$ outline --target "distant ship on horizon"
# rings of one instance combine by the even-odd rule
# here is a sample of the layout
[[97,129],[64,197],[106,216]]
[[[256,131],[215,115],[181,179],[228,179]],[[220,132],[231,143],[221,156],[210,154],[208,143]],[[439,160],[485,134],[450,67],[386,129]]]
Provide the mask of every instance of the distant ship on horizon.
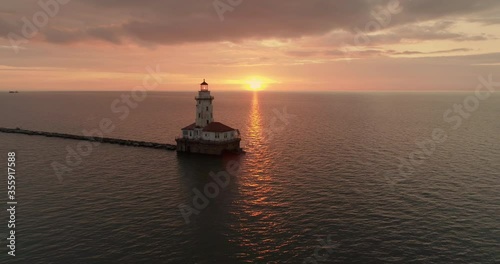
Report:
[[9,91],[9,93],[18,93],[18,91]]

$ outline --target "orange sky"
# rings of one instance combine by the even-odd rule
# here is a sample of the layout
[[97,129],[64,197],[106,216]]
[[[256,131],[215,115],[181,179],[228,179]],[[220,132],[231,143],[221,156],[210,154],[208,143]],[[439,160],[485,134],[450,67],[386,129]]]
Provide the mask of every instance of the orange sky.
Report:
[[20,0],[4,3],[0,8],[0,90],[130,90],[141,83],[148,67],[159,66],[164,82],[157,90],[196,90],[201,80],[205,77],[213,90],[239,90],[260,87],[267,90],[321,91],[328,90],[473,90],[477,83],[477,75],[496,74],[500,68],[500,37],[499,1],[437,0],[403,1],[334,1],[322,0],[304,1],[294,0],[280,1],[246,0],[236,1],[218,0],[214,1],[98,0]]

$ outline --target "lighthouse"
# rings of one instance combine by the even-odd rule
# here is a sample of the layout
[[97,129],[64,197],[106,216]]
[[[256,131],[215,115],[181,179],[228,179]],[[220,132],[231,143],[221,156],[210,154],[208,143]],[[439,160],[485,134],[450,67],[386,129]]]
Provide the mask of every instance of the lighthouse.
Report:
[[209,124],[213,121],[213,111],[212,102],[214,99],[214,97],[210,95],[210,91],[208,89],[208,84],[204,79],[200,86],[200,90],[197,97],[194,98],[197,102],[196,107],[196,126],[203,127],[207,126]]
[[230,127],[222,123],[214,121],[213,110],[213,106],[214,96],[211,95],[208,84],[204,79],[200,85],[200,89],[197,96],[195,98],[196,101],[195,122],[181,129],[181,135],[176,138],[178,152],[185,152],[207,154],[220,155],[226,152],[241,152],[240,143],[241,140],[239,130]]

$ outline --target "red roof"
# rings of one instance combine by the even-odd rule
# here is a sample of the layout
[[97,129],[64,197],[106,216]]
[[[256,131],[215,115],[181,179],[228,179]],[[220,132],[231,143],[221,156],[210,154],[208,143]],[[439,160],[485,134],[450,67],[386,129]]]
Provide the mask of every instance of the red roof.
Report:
[[219,122],[211,122],[211,123],[204,127],[203,130],[205,132],[224,132],[232,131],[236,130],[232,128]]
[[194,123],[181,129],[182,130],[192,130],[196,127],[196,123]]

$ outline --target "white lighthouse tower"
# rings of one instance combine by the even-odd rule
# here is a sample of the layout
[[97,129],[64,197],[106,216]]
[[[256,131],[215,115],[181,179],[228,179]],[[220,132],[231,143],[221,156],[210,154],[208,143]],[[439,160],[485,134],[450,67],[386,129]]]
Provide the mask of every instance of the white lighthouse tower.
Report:
[[208,84],[204,79],[200,86],[200,90],[197,97],[194,98],[197,102],[196,109],[196,127],[204,127],[213,122],[213,111],[212,102],[214,99],[214,97],[210,95],[210,91],[208,89]]
[[241,140],[239,131],[224,124],[219,122],[215,122],[213,116],[213,103],[214,98],[208,89],[208,85],[204,79],[198,92],[198,96],[195,97],[196,102],[196,117],[194,123],[181,129],[182,135],[176,138],[178,152],[187,152],[219,155],[225,152],[241,152],[240,143]]

